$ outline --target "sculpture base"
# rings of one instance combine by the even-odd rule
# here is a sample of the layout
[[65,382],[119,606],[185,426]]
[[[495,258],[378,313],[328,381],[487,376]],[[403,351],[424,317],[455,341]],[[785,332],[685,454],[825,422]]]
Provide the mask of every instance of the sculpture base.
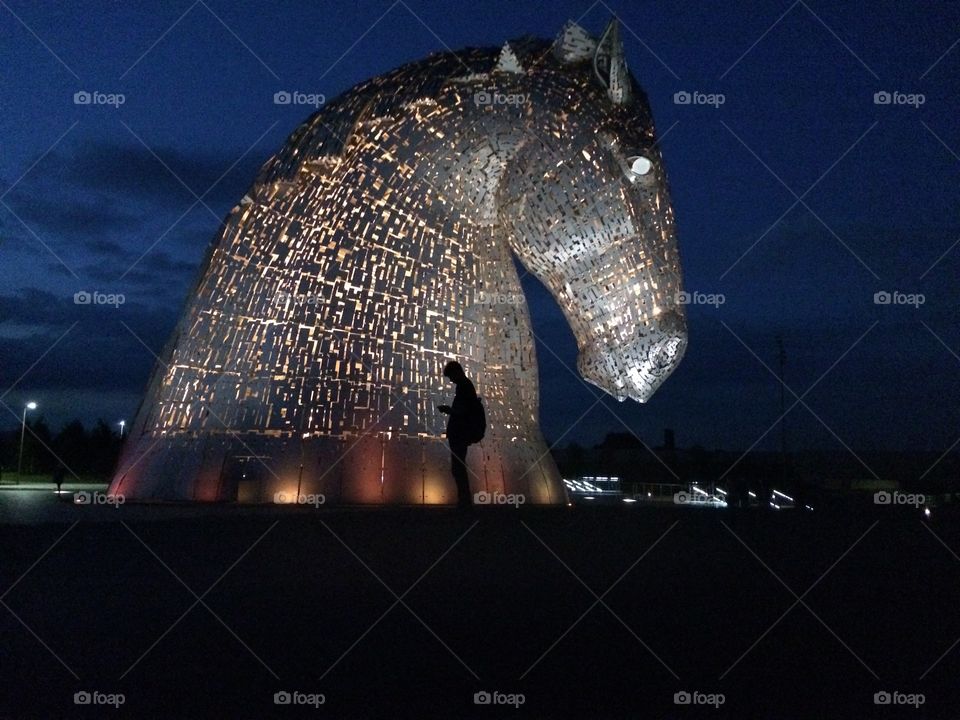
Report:
[[[451,468],[449,447],[443,438],[398,438],[377,434],[345,439],[265,437],[261,434],[225,434],[194,437],[153,437],[146,435],[128,446],[108,492],[122,495],[128,500],[152,500],[212,502],[407,505],[454,504],[457,499]],[[542,439],[520,442],[491,438],[469,447],[467,458],[472,493],[518,496],[527,504],[566,504],[566,492],[553,459]]]

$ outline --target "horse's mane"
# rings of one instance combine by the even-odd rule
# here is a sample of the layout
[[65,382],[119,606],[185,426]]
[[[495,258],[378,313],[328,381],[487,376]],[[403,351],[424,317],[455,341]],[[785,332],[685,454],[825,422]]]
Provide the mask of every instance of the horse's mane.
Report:
[[[263,166],[257,179],[257,184],[291,180],[304,158],[335,157],[341,153],[344,145],[361,117],[365,119],[401,115],[414,102],[437,98],[451,81],[461,78],[481,77],[495,68],[503,47],[469,47],[458,51],[434,53],[422,59],[408,63],[354,86],[327,103],[293,131],[280,151]],[[528,63],[532,66],[561,66],[550,54],[551,42],[537,38],[525,37],[507,43],[522,65]]]

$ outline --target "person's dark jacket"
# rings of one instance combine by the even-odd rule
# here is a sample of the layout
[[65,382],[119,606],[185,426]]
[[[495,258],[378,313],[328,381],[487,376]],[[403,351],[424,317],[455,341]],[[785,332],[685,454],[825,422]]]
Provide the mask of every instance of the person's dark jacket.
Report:
[[466,442],[470,436],[469,417],[477,401],[477,395],[474,385],[467,377],[462,380],[457,383],[455,396],[451,407],[446,432],[447,439],[452,442]]

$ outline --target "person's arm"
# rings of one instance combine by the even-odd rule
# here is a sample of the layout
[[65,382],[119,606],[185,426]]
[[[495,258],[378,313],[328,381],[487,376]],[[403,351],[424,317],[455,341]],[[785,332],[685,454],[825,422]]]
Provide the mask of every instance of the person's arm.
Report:
[[471,405],[475,401],[477,397],[475,389],[468,380],[462,384],[458,385],[454,400],[449,414],[456,416],[464,416],[470,413]]
[[460,416],[465,415],[466,411],[462,404],[458,406],[455,398],[453,405],[441,405],[437,407],[438,411],[444,414],[455,416]]

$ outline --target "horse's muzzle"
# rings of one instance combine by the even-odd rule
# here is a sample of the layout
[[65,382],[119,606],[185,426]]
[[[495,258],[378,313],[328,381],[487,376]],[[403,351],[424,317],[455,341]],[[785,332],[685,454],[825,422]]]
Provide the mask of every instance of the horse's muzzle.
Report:
[[661,315],[652,329],[647,327],[635,334],[629,341],[611,344],[595,343],[582,348],[578,360],[578,369],[583,378],[621,401],[629,398],[639,402],[646,402],[679,364],[687,345],[686,319],[678,312],[670,311]]

